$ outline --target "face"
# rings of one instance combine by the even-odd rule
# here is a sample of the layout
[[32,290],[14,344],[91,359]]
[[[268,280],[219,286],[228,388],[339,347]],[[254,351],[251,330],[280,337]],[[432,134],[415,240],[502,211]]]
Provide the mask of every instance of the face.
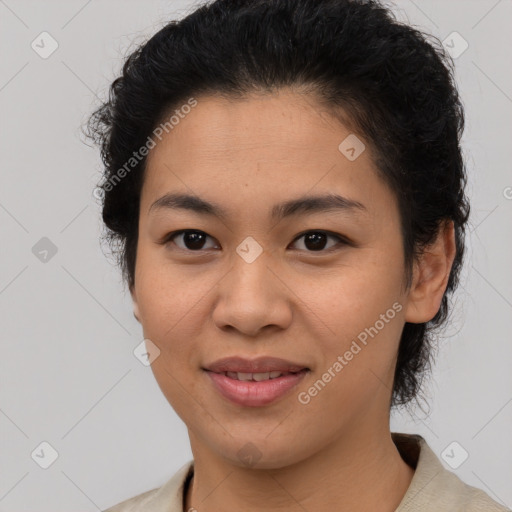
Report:
[[[276,468],[297,462],[323,450],[342,437],[370,429],[386,428],[396,355],[402,328],[411,309],[410,298],[402,288],[404,272],[399,213],[393,192],[377,176],[369,146],[355,159],[351,149],[340,145],[352,132],[320,109],[312,99],[291,91],[282,90],[277,94],[248,97],[244,100],[227,100],[212,96],[198,97],[196,106],[150,150],[141,197],[135,283],[132,294],[136,314],[145,336],[161,350],[151,367],[166,399],[186,424],[195,446],[232,464],[241,465],[244,451],[253,451],[259,467]],[[283,395],[264,405],[238,404],[220,393],[205,368],[228,355],[252,359],[263,356],[278,357],[308,368]],[[335,194],[346,198],[345,207],[317,208],[275,209],[280,203]],[[209,213],[156,201],[168,194],[188,194],[219,207],[223,212]],[[350,201],[360,204],[349,208]]]

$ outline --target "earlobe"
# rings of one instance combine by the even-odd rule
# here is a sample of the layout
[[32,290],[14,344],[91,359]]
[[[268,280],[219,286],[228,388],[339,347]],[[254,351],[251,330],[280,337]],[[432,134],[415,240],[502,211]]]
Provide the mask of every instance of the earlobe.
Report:
[[413,280],[408,297],[405,316],[405,321],[412,323],[425,323],[432,319],[439,310],[448,281],[456,252],[454,225],[450,220],[441,223],[436,240],[433,244],[427,247],[414,266]]

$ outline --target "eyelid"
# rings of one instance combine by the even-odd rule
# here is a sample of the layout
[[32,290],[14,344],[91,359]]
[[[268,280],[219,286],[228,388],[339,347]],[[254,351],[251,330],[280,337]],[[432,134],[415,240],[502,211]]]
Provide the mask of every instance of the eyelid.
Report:
[[335,253],[344,247],[355,247],[355,244],[351,242],[348,238],[340,234],[332,232],[328,230],[320,229],[308,229],[296,236],[292,242],[292,245],[298,242],[301,238],[310,233],[320,233],[326,235],[327,237],[336,239],[337,243],[330,247],[316,251],[312,251],[305,249],[297,249],[296,252],[307,257],[326,257]]
[[[165,246],[172,242],[172,239],[179,235],[187,233],[198,233],[203,234],[212,239],[215,238],[203,231],[198,229],[181,229],[183,230],[178,230],[168,233],[161,239],[157,243]],[[205,249],[201,249],[196,251],[194,251],[177,247],[177,249],[190,253],[199,253]]]
[[[352,243],[348,238],[342,235],[328,230],[322,229],[309,229],[297,234],[292,243],[296,241],[306,235],[310,233],[320,233],[324,234],[329,237],[336,238],[340,244],[351,245]],[[320,253],[324,253],[329,251],[331,249],[326,249],[328,250],[316,251],[316,252]],[[308,251],[306,252],[315,253],[315,251]],[[333,249],[337,246],[330,248]]]
[[[308,229],[296,235],[292,242],[292,244],[304,236],[310,233],[322,233],[329,237],[336,238],[339,242],[334,246],[324,250],[314,251],[302,251],[313,255],[315,254],[327,254],[339,248],[340,246],[347,245],[353,246],[354,244],[346,237],[340,234],[324,229]],[[171,232],[165,235],[158,243],[161,245],[166,245],[172,242],[173,238],[179,235],[192,232],[203,234],[215,240],[214,237],[203,231],[198,229],[184,229]],[[177,249],[189,253],[200,253],[205,250],[210,250],[208,249],[200,249],[196,251],[180,248],[182,247],[177,247]]]

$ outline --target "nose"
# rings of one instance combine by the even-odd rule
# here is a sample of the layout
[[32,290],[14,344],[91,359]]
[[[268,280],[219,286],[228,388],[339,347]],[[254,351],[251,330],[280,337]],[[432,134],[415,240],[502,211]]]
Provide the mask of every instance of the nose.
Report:
[[213,316],[213,321],[218,328],[224,330],[235,330],[247,336],[256,337],[264,330],[277,330],[285,329],[290,325],[292,318],[292,293],[278,273],[277,265],[270,261],[264,252],[255,260],[249,263],[236,254],[232,268],[220,282],[217,288],[218,297],[216,298]]

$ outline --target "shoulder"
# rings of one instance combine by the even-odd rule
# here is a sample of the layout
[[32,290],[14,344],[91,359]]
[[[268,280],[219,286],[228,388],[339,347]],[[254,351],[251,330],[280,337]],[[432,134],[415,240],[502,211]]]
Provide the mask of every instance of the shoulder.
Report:
[[466,512],[510,512],[510,510],[493,500],[487,493],[482,490],[467,484],[452,472],[443,468],[433,482],[433,487],[436,491],[439,510],[458,510]]
[[406,493],[396,512],[415,512],[419,511],[426,512],[430,511],[441,512],[445,511],[454,512],[511,512],[509,509],[493,500],[487,493],[462,481],[456,474],[446,469],[422,436],[393,433],[393,439],[400,453],[408,463],[416,466],[414,476]]
[[492,499],[487,493],[482,490],[464,483],[457,475],[443,468],[443,472],[439,473],[439,478],[437,482],[433,482],[433,486],[436,490],[437,494],[436,510],[454,510],[468,512],[510,512],[510,510]]
[[101,512],[182,512],[183,496],[185,487],[193,473],[193,459],[184,465],[163,485],[123,501]]

